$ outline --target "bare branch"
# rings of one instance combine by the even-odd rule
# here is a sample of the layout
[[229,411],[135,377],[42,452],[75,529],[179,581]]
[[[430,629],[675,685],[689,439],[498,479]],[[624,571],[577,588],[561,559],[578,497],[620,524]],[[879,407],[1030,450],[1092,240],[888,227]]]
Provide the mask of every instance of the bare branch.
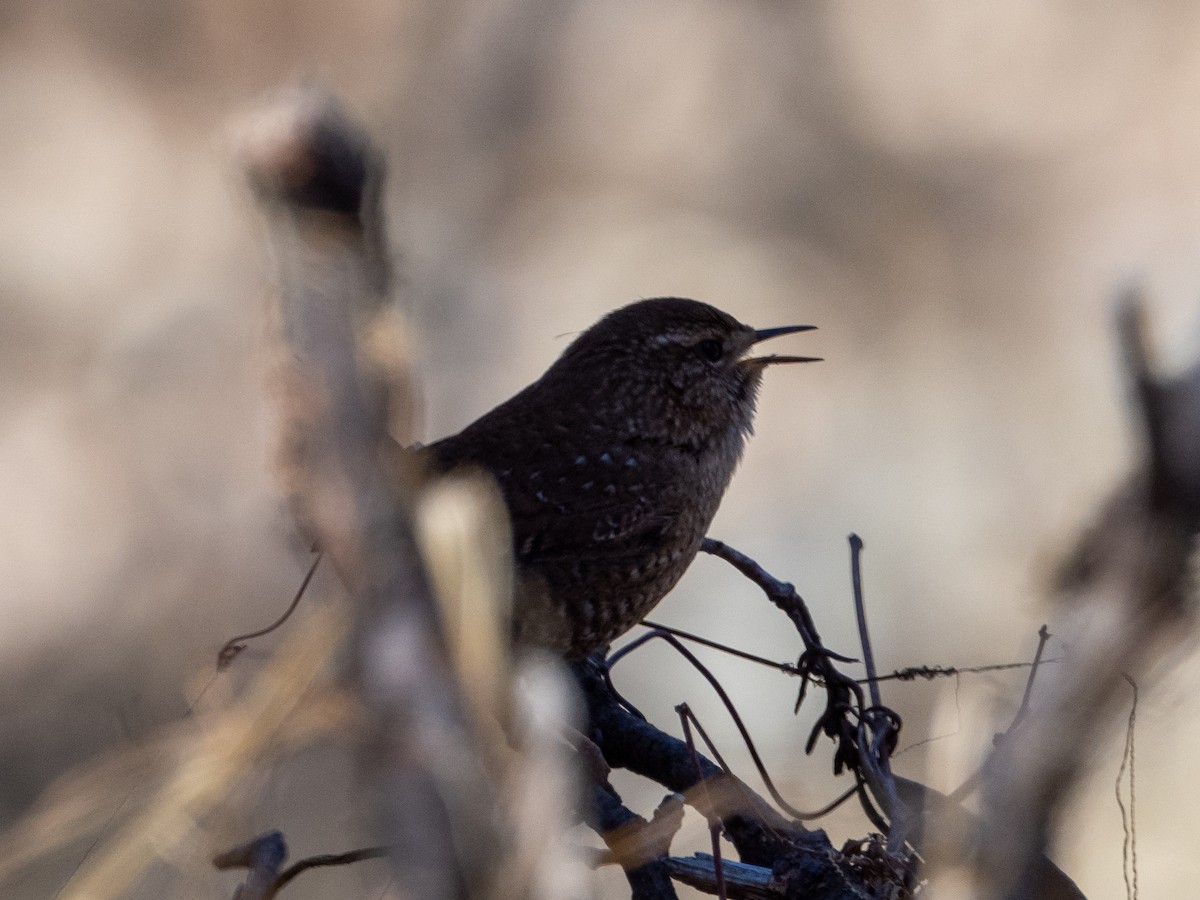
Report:
[[[794,896],[818,896],[825,900],[860,900],[870,888],[853,873],[839,869],[837,854],[823,831],[811,831],[780,816],[763,798],[701,754],[695,754],[695,761],[684,742],[666,734],[622,706],[607,686],[599,660],[593,659],[573,666],[588,708],[591,734],[611,766],[628,769],[681,794],[705,816],[720,815],[727,833],[743,863],[766,867],[787,864]],[[706,789],[697,791],[696,765]]]
[[727,888],[729,896],[738,900],[778,900],[784,895],[772,884],[773,878],[771,869],[728,860],[722,862],[722,881],[718,880],[715,858],[707,854],[697,853],[691,857],[670,857],[665,863],[672,877],[692,887],[710,894],[717,894],[719,883]]
[[[811,615],[792,585],[774,578],[752,559],[719,541],[706,539],[701,549],[727,561],[757,585],[775,605],[785,612],[796,627],[806,648],[799,668],[805,673],[796,706],[798,711],[810,679],[819,682],[826,691],[826,708],[815,725],[806,747],[809,752],[822,731],[837,744],[834,761],[835,774],[848,766],[875,794],[887,814],[898,821],[889,826],[860,790],[860,798],[868,815],[880,830],[892,831],[893,852],[900,853],[904,843],[907,817],[894,788],[889,786],[890,769],[888,759],[893,751],[901,720],[892,710],[878,704],[867,706],[859,682],[839,672],[833,660],[850,661],[845,657],[831,652],[822,644]],[[878,696],[877,679],[869,670],[868,677],[873,696]],[[861,605],[861,582],[857,574],[857,554],[855,550],[855,579]],[[856,536],[852,536],[852,547],[862,546]]]
[[624,870],[632,892],[632,900],[673,900],[677,896],[665,863],[671,840],[682,821],[682,799],[677,795],[669,795],[660,806],[651,824],[623,805],[618,794],[606,780],[596,780],[591,786],[589,802],[585,808],[585,820],[603,838],[614,859]]

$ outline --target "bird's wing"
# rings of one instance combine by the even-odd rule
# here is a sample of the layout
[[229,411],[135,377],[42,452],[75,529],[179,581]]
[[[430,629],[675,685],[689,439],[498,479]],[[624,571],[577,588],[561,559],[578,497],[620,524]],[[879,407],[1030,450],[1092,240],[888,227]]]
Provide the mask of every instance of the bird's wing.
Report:
[[577,484],[571,486],[573,493],[569,499],[560,499],[556,490],[502,478],[500,482],[513,520],[515,554],[522,563],[536,565],[539,561],[566,557],[582,559],[610,556],[638,555],[653,549],[664,541],[673,520],[673,511],[653,503],[642,492],[630,490],[630,486],[614,486],[610,492],[607,485],[583,489]]
[[[629,461],[629,455],[584,460],[569,451],[547,457],[523,447],[520,439],[503,446],[488,446],[484,452],[454,437],[424,448],[434,466],[442,472],[471,465],[491,472],[500,486],[512,520],[514,553],[521,563],[528,565],[560,557],[587,558],[634,555],[655,549],[666,537],[678,510],[658,491],[652,500],[650,485],[660,482],[646,458],[642,458],[639,480],[621,476],[620,467]],[[530,459],[542,459],[535,469]]]

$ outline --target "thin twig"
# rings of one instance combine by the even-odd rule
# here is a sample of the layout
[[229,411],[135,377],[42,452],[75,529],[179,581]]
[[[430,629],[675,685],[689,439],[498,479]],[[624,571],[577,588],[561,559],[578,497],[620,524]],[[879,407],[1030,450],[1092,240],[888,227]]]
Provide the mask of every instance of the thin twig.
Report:
[[[719,783],[720,804],[726,831],[742,862],[767,869],[792,859],[796,865],[795,876],[784,879],[798,891],[821,884],[826,900],[861,900],[869,889],[862,873],[839,868],[838,855],[823,831],[811,831],[781,816],[772,805],[734,776],[724,775],[714,762],[700,756],[701,771],[714,794]],[[602,674],[603,659],[595,657],[572,666],[587,704],[591,732],[610,765],[650,779],[674,791],[697,797],[695,767],[685,743],[635,716],[615,698]],[[731,895],[742,896],[736,889],[727,864],[726,878]],[[706,884],[712,884],[711,869]]]
[[800,668],[792,663],[775,661],[687,631],[655,622],[644,618],[640,624],[648,628],[668,633],[689,641],[718,650],[726,654],[777,670],[793,676],[799,676],[803,674]]
[[1038,630],[1039,643],[1032,663],[1020,706],[1008,731],[1010,731],[1018,725],[1027,713],[1034,683],[1046,644],[1051,636],[1047,627],[1044,623]]
[[299,860],[280,873],[279,868],[287,858],[288,850],[283,834],[278,831],[272,831],[217,855],[213,860],[214,868],[221,869],[245,868],[249,870],[247,877],[235,894],[236,900],[272,900],[285,885],[304,872],[314,867],[345,865],[368,859],[385,858],[389,852],[387,847],[370,847],[338,854],[320,854]]
[[819,681],[826,692],[826,709],[815,723],[805,746],[805,752],[811,752],[821,733],[835,741],[834,772],[839,775],[846,766],[857,770],[863,763],[858,759],[861,751],[858,735],[859,723],[847,720],[866,705],[862,690],[855,680],[837,670],[832,661],[854,662],[851,658],[832,652],[823,645],[807,606],[792,585],[770,576],[756,561],[723,543],[706,537],[701,549],[726,561],[759,587],[771,602],[784,612],[796,628],[806,649],[798,665],[803,674],[796,704],[797,713],[805,697],[809,680]]
[[750,734],[734,703],[718,680],[677,638],[667,632],[651,631],[619,649],[606,660],[608,672],[622,659],[651,640],[660,639],[666,642],[685,658],[709,683],[731,717],[749,753],[757,771],[774,801],[789,815],[800,820],[809,820],[815,818],[814,814],[797,809],[787,802],[778,791],[766,768]]
[[853,594],[860,639],[872,703],[871,708],[862,712],[862,724],[870,733],[869,745],[861,756],[867,776],[867,783],[873,791],[881,791],[890,823],[887,842],[888,850],[894,853],[900,852],[905,842],[909,816],[905,805],[900,801],[890,767],[890,755],[894,751],[899,730],[899,718],[883,705],[867,623],[861,575],[861,554],[864,544],[858,535],[852,533],[849,537]]
[[[1008,728],[994,737],[994,745],[998,746],[1005,736],[1011,734],[1028,713],[1030,700],[1035,677],[1042,662],[1042,655],[1047,642],[1052,635],[1048,631],[1047,627],[1044,623],[1038,630],[1039,642],[1032,662],[1028,664],[1030,669],[1020,706]],[[961,785],[948,795],[949,802],[960,803],[967,797],[981,784],[984,774],[984,769],[981,765]]]
[[[958,676],[970,674],[983,674],[1029,668],[1035,666],[1031,661],[966,666],[921,665],[902,668],[872,679],[867,677],[855,679],[856,684],[867,685],[873,680],[879,683],[890,681],[906,682]],[[711,648],[731,656],[741,659],[794,676],[804,676],[804,671],[794,663],[773,660],[679,628],[644,618],[640,624],[649,629],[667,632],[687,641]],[[1040,664],[1062,663],[1061,657],[1039,660]],[[810,678],[819,677],[809,674]]]
[[855,662],[852,658],[833,652],[823,645],[807,606],[791,584],[780,581],[772,576],[756,561],[726,544],[713,538],[705,538],[701,545],[701,551],[718,557],[730,564],[763,590],[771,601],[786,613],[796,626],[807,650],[823,655],[841,662]]
[[863,654],[863,659],[872,705],[879,708],[883,705],[878,685],[878,679],[867,625],[862,587],[860,558],[864,543],[858,535],[852,533],[848,538],[851,549],[851,567],[853,595],[858,627]]
[[[891,674],[878,676],[874,681],[881,682],[895,680],[899,681],[930,680],[941,677],[955,677],[967,674],[982,674],[1028,668],[1032,668],[1034,664],[1030,662],[1016,662],[1012,663],[991,664],[972,666],[915,666],[893,671]],[[1063,663],[1062,657],[1039,660],[1041,665]],[[859,684],[866,684],[870,679],[858,679]]]
[[279,874],[275,881],[273,893],[276,893],[297,876],[311,868],[352,864],[356,862],[372,859],[386,858],[389,852],[389,848],[380,846],[360,849],[339,854],[324,854],[312,856],[298,861]]
[[855,792],[859,799],[860,805],[869,821],[873,824],[878,831],[882,833],[889,831],[890,827],[888,822],[873,801],[866,776],[863,772],[855,772],[856,782]]
[[309,568],[291,602],[285,611],[275,622],[259,630],[236,636],[228,640],[218,653],[217,662],[217,671],[224,671],[246,647],[245,642],[268,634],[282,626],[295,611],[316,571],[322,557],[321,551],[317,550]]
[[[687,704],[683,703],[675,707],[680,718],[688,750],[695,772],[698,784],[705,797],[705,805],[711,810],[713,805],[708,795],[706,780],[702,776],[699,760],[691,730],[691,722],[694,716]],[[713,854],[713,861],[716,889],[719,900],[727,900],[727,890],[724,877],[720,841],[720,834],[723,826],[719,815],[713,812],[708,824]]]

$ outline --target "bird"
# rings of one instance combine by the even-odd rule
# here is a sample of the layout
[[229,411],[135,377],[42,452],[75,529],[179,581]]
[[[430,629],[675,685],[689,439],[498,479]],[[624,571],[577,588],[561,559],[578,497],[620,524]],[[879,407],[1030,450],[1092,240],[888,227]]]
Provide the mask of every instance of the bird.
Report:
[[816,328],[805,324],[756,330],[712,305],[686,298],[664,297],[637,301],[612,311],[578,336],[540,378],[457,433],[425,446],[421,451],[434,471],[482,470],[496,480],[510,516],[517,578],[513,609],[513,637],[518,645],[544,648],[572,662],[603,649],[643,619],[676,584],[698,552],[751,435],[757,395],[765,369],[772,365],[820,361],[817,356],[747,355],[761,341]]

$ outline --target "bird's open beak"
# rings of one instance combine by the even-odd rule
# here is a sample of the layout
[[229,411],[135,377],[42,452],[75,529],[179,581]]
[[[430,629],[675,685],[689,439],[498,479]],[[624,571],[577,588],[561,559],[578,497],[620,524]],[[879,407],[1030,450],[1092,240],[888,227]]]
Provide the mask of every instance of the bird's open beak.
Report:
[[[789,363],[800,363],[822,361],[822,358],[816,357],[777,355],[769,355],[760,357],[753,357],[741,360],[741,364],[757,368],[762,368],[769,365]],[[814,330],[817,326],[809,325],[794,325],[759,330],[755,330],[753,344],[784,335]]]
[[791,326],[785,326],[767,329],[756,330],[753,343],[756,344],[769,339],[783,335],[808,331],[816,330],[817,326],[811,325],[795,325]]

